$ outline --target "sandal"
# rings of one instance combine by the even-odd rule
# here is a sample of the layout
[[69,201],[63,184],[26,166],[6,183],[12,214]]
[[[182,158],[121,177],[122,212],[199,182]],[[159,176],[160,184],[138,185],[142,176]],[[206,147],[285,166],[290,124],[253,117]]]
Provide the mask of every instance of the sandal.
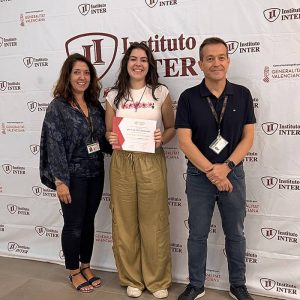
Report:
[[82,274],[81,272],[77,272],[79,273],[71,274],[70,273],[69,278],[72,284],[76,289],[77,290],[83,293],[89,293],[93,291],[93,289],[88,290],[82,289],[85,287],[87,287],[91,285],[89,281],[84,282],[80,284],[76,287],[73,283],[73,277],[74,277],[80,274],[81,276]]
[[[81,269],[81,273],[84,277],[85,279],[86,277],[87,282],[95,288],[97,288],[101,286],[102,285],[102,281],[100,277],[94,276],[93,277],[89,279],[84,275],[83,271],[87,269],[90,269],[90,266],[82,268]],[[94,285],[93,283],[98,280],[99,280],[100,280],[100,283]]]

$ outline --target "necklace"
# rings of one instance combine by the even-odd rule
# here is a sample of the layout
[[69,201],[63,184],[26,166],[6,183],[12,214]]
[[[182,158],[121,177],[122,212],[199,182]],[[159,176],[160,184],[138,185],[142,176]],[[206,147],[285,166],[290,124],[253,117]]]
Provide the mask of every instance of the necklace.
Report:
[[133,101],[133,105],[134,107],[136,113],[137,111],[137,110],[145,93],[147,86],[148,85],[146,85],[140,98],[138,102],[134,102],[133,98],[130,92],[129,93],[132,103]]

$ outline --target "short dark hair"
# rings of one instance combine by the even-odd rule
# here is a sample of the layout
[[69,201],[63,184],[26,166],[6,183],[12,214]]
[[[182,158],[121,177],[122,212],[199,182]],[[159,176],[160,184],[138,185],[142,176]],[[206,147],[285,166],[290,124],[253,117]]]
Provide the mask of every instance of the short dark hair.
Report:
[[116,89],[118,92],[114,102],[117,108],[122,98],[129,97],[129,84],[130,78],[127,70],[127,66],[131,53],[135,49],[140,49],[144,50],[148,59],[149,69],[145,79],[146,83],[152,90],[152,94],[155,100],[154,92],[156,88],[160,85],[158,81],[159,76],[157,71],[157,67],[152,53],[149,47],[143,42],[133,42],[130,46],[126,51],[121,61],[119,74],[113,89]]
[[74,97],[71,84],[70,83],[70,78],[73,67],[76,62],[79,61],[86,63],[89,69],[90,75],[90,83],[87,89],[84,93],[85,99],[86,102],[90,102],[96,105],[98,105],[101,88],[101,86],[98,80],[95,68],[91,62],[84,56],[78,53],[74,53],[67,57],[67,58],[64,62],[60,72],[60,75],[53,92],[53,97],[62,97],[68,101],[72,101]]
[[200,46],[199,51],[199,55],[201,62],[203,58],[203,49],[206,45],[215,44],[222,44],[224,45],[226,49],[226,54],[228,58],[228,47],[226,43],[223,39],[216,37],[210,37],[205,39]]

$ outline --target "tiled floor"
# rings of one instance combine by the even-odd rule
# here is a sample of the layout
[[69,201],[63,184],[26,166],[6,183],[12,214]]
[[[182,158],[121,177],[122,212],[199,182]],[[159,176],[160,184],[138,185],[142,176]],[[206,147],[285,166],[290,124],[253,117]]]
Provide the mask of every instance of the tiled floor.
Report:
[[[28,260],[0,257],[0,300],[83,300],[127,300],[132,298],[127,297],[125,288],[119,286],[116,273],[100,271],[96,271],[96,274],[101,276],[104,282],[103,286],[89,294],[83,294],[76,291],[71,285],[67,279],[67,273],[63,266],[59,265]],[[227,292],[214,290],[206,289],[206,295],[201,299],[206,300],[227,300],[232,299]],[[184,285],[174,283],[170,289],[168,300],[177,300],[178,296],[184,288]],[[142,296],[138,299],[155,299],[149,292],[143,292]],[[254,296],[255,300],[266,300],[275,298],[267,298],[258,296]]]

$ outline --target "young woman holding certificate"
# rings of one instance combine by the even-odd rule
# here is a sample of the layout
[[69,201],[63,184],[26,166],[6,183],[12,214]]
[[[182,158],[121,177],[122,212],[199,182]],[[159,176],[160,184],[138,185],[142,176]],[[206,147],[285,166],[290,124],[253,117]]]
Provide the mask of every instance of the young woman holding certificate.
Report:
[[166,298],[168,294],[168,289],[171,284],[171,263],[168,213],[166,162],[162,145],[170,141],[175,136],[173,108],[168,90],[165,86],[158,83],[158,75],[155,62],[150,49],[146,44],[134,42],[127,50],[121,62],[120,72],[114,86],[108,93],[106,97],[106,124],[107,130],[106,137],[111,145],[118,144],[118,136],[113,130],[113,120],[115,116],[125,118],[151,120],[157,121],[157,128],[152,135],[155,142],[155,153],[118,150],[114,150],[112,157],[110,170],[111,206],[113,221],[113,250],[119,274],[120,285],[127,287],[127,296],[132,297],[139,297],[144,289],[148,290],[157,298]]

